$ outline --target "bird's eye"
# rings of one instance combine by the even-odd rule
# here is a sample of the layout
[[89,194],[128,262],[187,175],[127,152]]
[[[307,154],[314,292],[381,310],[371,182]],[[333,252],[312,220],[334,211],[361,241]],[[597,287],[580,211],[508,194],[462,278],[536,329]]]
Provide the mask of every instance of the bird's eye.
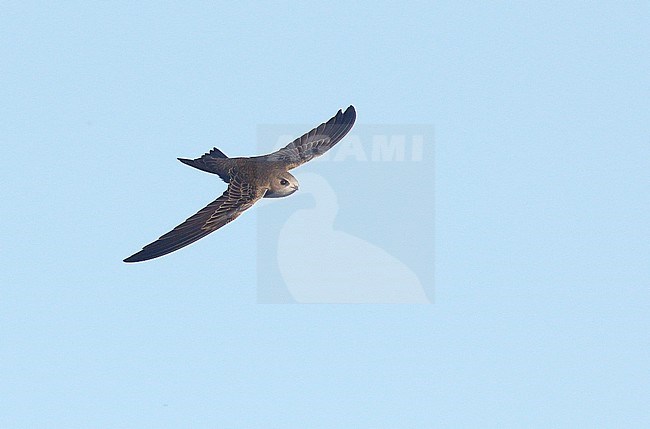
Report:
[[281,178],[280,183],[282,186],[286,186],[290,183],[287,180],[283,179],[282,180]]

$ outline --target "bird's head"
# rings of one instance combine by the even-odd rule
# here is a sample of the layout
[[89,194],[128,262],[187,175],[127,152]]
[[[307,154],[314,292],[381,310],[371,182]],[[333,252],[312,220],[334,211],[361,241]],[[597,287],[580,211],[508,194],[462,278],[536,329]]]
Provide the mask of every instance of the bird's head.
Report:
[[284,173],[279,174],[272,178],[269,189],[264,196],[266,198],[275,198],[284,197],[292,194],[299,189],[299,185],[297,180],[294,176],[287,172],[282,172]]

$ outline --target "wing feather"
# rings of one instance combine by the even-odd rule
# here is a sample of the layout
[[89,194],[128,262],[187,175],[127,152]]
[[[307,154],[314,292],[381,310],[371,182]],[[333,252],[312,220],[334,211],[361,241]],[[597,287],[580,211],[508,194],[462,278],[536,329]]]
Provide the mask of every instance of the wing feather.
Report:
[[351,129],[356,119],[356,112],[353,106],[349,106],[344,113],[340,109],[335,116],[325,123],[318,126],[278,151],[272,153],[264,156],[267,161],[278,161],[287,163],[287,169],[292,169],[316,157],[321,155],[338,143]]
[[157,240],[147,245],[139,252],[125,259],[124,262],[138,262],[160,257],[186,246],[200,239],[213,232],[235,219],[244,211],[249,208],[264,195],[266,189],[260,189],[236,176],[231,180],[227,189],[221,196],[169,232],[163,235]]

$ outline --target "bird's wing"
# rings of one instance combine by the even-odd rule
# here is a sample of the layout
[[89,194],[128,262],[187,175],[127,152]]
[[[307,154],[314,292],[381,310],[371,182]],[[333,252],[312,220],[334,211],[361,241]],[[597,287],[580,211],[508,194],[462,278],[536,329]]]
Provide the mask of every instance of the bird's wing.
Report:
[[139,262],[159,257],[172,252],[188,245],[215,231],[235,219],[244,211],[254,205],[256,201],[262,198],[267,189],[258,187],[248,183],[238,176],[233,176],[226,191],[218,198],[209,204],[194,215],[154,242],[145,246],[141,251],[125,259],[124,262]]
[[320,125],[289,144],[285,147],[263,157],[266,161],[279,161],[287,163],[287,169],[292,169],[314,158],[323,154],[341,140],[351,130],[356,118],[356,112],[353,106],[349,106],[344,113],[340,109],[337,114],[328,121]]

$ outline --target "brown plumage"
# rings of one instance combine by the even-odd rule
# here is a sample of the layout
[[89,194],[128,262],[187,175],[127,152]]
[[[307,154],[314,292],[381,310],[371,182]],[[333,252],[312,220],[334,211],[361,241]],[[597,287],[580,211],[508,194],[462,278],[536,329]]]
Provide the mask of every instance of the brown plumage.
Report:
[[288,196],[298,190],[298,181],[288,171],[324,153],[341,140],[351,130],[356,118],[356,112],[353,106],[349,106],[345,112],[339,111],[333,118],[310,131],[278,151],[263,156],[230,158],[216,148],[196,159],[178,159],[184,163],[204,171],[216,174],[229,185],[222,195],[172,230],[130,257],[126,258],[123,262],[139,262],[159,257],[184,247],[215,231],[238,217],[242,212],[251,207],[261,198],[272,198]]

